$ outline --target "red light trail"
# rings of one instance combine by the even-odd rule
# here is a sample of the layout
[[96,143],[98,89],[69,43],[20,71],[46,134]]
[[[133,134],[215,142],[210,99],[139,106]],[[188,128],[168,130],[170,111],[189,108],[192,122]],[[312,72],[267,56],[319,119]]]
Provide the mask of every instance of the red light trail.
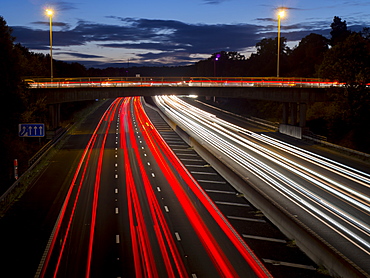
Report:
[[[92,135],[83,153],[72,180],[58,219],[43,265],[40,277],[52,276],[57,277],[61,275],[62,261],[68,260],[65,250],[72,235],[71,228],[76,218],[77,209],[83,187],[91,187],[87,193],[92,195],[89,201],[91,209],[83,211],[89,219],[89,226],[85,232],[88,239],[83,246],[86,258],[81,258],[85,265],[84,277],[90,277],[94,250],[97,218],[102,180],[103,164],[111,125],[118,114],[117,133],[120,132],[120,147],[122,151],[124,164],[123,169],[126,178],[119,180],[125,190],[129,237],[122,237],[122,240],[129,240],[132,254],[135,277],[160,277],[160,265],[163,265],[168,277],[189,277],[189,271],[186,267],[178,245],[154,190],[143,161],[138,142],[142,140],[149,148],[162,174],[170,186],[190,224],[217,271],[221,277],[240,277],[237,271],[208,226],[202,218],[185,188],[189,188],[198,199],[226,236],[253,270],[257,277],[272,277],[218,209],[177,158],[153,126],[145,112],[140,99],[141,98],[120,98],[115,100],[104,114]],[[136,120],[143,139],[138,140],[133,124]],[[93,171],[95,173],[94,182],[89,184],[86,176]],[[115,243],[120,243],[121,237],[117,234]],[[97,156],[91,155],[95,149]],[[149,232],[154,231],[155,237]]]

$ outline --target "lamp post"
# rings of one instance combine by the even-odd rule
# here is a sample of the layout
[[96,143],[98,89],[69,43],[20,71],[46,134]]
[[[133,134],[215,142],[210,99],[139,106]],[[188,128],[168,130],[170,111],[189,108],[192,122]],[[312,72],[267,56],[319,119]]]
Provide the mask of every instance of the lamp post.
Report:
[[277,12],[278,18],[278,41],[277,60],[277,77],[279,77],[280,58],[280,32],[281,22],[281,18],[284,18],[286,14],[285,9],[281,8],[279,9],[278,10],[278,14]]
[[46,9],[46,15],[49,16],[50,22],[50,56],[51,60],[50,61],[51,77],[51,81],[53,81],[53,64],[52,47],[52,18],[54,11],[50,9]]
[[219,53],[217,54],[216,55],[214,59],[214,76],[215,78],[217,74],[216,69],[216,62],[218,61],[221,56],[221,54]]

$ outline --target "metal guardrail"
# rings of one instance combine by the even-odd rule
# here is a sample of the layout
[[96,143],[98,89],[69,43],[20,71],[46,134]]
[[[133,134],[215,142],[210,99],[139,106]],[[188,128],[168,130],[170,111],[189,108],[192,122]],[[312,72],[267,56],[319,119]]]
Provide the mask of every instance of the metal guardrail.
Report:
[[71,126],[71,124],[69,124],[64,128],[62,128],[58,129],[53,137],[53,139],[49,141],[34,155],[28,160],[28,167],[31,167],[39,158],[43,156],[44,153],[48,151],[51,146],[61,138],[61,136],[63,136]]
[[30,89],[43,88],[68,88],[91,87],[150,87],[154,86],[167,87],[293,87],[316,88],[325,88],[335,86],[343,86],[343,83],[315,78],[309,78],[289,77],[285,78],[275,77],[81,77],[77,78],[24,78],[24,82],[27,83]]
[[27,189],[27,182],[24,181],[31,176],[30,174],[42,159],[44,155],[46,155],[49,150],[57,144],[62,137],[68,130],[72,126],[69,125],[61,131],[53,140],[51,140],[40,149],[40,151],[31,158],[28,162],[28,169],[20,176],[18,180],[13,183],[0,197],[0,214],[5,213],[10,206],[14,201],[19,196]]

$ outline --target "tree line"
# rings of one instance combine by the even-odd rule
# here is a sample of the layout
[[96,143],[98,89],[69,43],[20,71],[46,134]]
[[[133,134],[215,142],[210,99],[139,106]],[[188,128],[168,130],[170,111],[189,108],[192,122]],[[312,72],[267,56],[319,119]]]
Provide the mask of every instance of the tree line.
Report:
[[[308,125],[315,131],[328,137],[332,142],[337,143],[366,152],[370,152],[370,129],[367,122],[370,117],[370,95],[369,91],[370,75],[370,28],[364,28],[360,33],[348,30],[346,22],[335,16],[331,25],[330,39],[318,34],[312,33],[305,37],[292,49],[287,46],[287,39],[282,37],[280,41],[280,76],[287,77],[313,77],[334,80],[345,84],[345,93],[341,90],[331,89],[330,93],[333,100],[330,104],[315,104],[308,109]],[[45,122],[48,115],[47,107],[41,100],[34,104],[25,85],[21,79],[25,77],[50,77],[50,55],[35,53],[20,44],[16,44],[11,29],[0,15],[0,131],[1,135],[0,150],[0,185],[12,181],[12,159],[23,154],[31,155],[37,147],[34,143],[22,142],[17,136],[18,124],[22,122]],[[104,69],[88,68],[79,63],[70,63],[54,60],[54,77],[117,76],[134,76],[138,73],[142,76],[203,76],[207,77],[276,76],[277,46],[277,38],[265,38],[256,44],[256,52],[247,58],[238,52],[228,51],[222,51],[211,54],[209,58],[187,66],[139,67],[109,67]],[[259,103],[255,106],[249,101],[244,107],[257,107],[256,113],[264,113],[265,118],[269,117],[271,104]]]

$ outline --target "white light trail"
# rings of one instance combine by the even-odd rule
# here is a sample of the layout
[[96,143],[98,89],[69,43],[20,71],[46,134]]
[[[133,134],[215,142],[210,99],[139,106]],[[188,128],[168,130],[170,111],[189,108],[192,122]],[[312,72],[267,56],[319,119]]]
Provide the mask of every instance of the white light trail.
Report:
[[[213,147],[222,156],[230,159],[263,181],[272,188],[302,208],[323,223],[370,255],[370,227],[367,221],[363,221],[341,207],[341,204],[349,205],[369,218],[370,212],[370,197],[363,192],[358,187],[368,190],[370,186],[370,175],[334,161],[269,137],[257,134],[218,118],[212,114],[201,110],[173,96],[159,96],[155,98],[158,105],[162,111],[184,129],[192,133],[199,139],[201,143]],[[333,179],[307,166],[296,162],[297,158],[328,171],[333,175],[341,177],[356,185],[357,189],[352,188],[345,183]],[[336,205],[314,192],[306,186],[307,181],[327,194],[335,197]],[[284,175],[283,169],[295,175],[294,180]],[[297,177],[301,178],[304,182],[297,184]],[[346,228],[345,223],[353,227],[353,229]],[[287,155],[281,155],[282,150]],[[275,166],[271,168],[271,161]],[[288,156],[294,156],[294,160]]]

